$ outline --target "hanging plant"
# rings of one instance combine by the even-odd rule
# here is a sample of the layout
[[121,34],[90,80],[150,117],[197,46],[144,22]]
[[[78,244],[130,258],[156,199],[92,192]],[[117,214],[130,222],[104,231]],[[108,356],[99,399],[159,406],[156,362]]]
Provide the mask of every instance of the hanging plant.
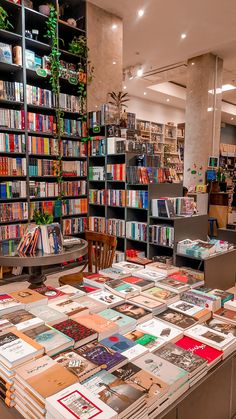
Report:
[[81,35],[78,37],[75,36],[69,44],[69,52],[70,52],[76,55],[80,56],[84,58],[87,58],[88,54],[87,39],[85,36]]
[[8,14],[6,10],[1,6],[0,7],[0,29],[7,30],[11,28],[12,29],[13,29],[13,25],[9,22],[8,18]]

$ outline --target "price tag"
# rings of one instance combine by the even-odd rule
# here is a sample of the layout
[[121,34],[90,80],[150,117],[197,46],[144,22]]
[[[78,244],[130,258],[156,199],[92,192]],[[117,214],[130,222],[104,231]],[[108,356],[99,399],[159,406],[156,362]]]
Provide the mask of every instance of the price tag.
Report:
[[47,71],[44,69],[39,68],[39,69],[36,70],[36,73],[38,76],[46,78],[47,76]]
[[75,85],[79,84],[78,83],[78,81],[76,77],[70,77],[68,80],[70,84]]

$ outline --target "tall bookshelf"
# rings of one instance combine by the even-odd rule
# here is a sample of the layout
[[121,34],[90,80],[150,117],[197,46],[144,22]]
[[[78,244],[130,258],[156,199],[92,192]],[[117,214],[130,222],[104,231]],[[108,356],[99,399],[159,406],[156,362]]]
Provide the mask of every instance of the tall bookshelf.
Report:
[[[57,28],[57,36],[59,40],[59,50],[61,63],[60,90],[60,107],[63,112],[63,131],[59,142],[55,136],[55,109],[50,81],[50,71],[40,71],[47,66],[47,58],[51,50],[50,41],[45,37],[47,16],[39,12],[39,3],[33,0],[33,8],[26,7],[23,2],[19,4],[6,0],[0,0],[0,5],[7,11],[9,21],[15,26],[7,30],[0,30],[1,41],[13,47],[21,46],[22,62],[17,64],[0,62],[0,79],[1,83],[0,104],[0,113],[5,110],[19,111],[21,115],[21,126],[11,126],[1,113],[0,124],[0,202],[1,210],[0,227],[4,227],[6,235],[1,234],[0,239],[9,238],[16,238],[23,234],[23,228],[19,227],[31,222],[34,208],[42,208],[54,214],[54,219],[61,223],[64,234],[79,234],[85,230],[87,221],[87,144],[82,142],[82,137],[86,136],[86,121],[81,123],[81,111],[78,90],[78,70],[86,67],[86,58],[68,52],[68,47],[74,36],[86,35],[85,1],[78,0],[76,9],[71,17],[77,19],[77,27],[70,26],[64,17],[60,15],[63,2],[55,0],[51,2],[58,11]],[[58,176],[55,170],[55,166],[61,153],[62,183],[63,199],[61,213],[58,199]],[[25,166],[22,173],[14,171],[10,173],[6,172],[7,159],[18,159],[11,162],[13,167],[17,164]],[[13,217],[4,217],[3,209],[8,205],[20,206]],[[23,181],[16,197],[9,190],[15,183],[9,184],[5,182]],[[20,82],[21,95],[16,98],[16,87],[11,87],[7,82]],[[38,35],[34,39],[27,36],[34,29],[38,30]],[[12,134],[19,137],[14,139],[14,147],[10,143]],[[53,127],[49,121],[46,127],[45,120],[53,117]],[[8,95],[2,93],[3,80],[6,94],[6,84]],[[69,0],[66,4],[72,8],[73,4]],[[18,142],[23,143],[19,150]],[[66,66],[66,74],[62,73]],[[10,166],[10,160],[8,160],[8,170]],[[70,229],[70,224],[75,227]],[[16,217],[17,212],[21,215]],[[7,195],[4,188],[7,188]]]

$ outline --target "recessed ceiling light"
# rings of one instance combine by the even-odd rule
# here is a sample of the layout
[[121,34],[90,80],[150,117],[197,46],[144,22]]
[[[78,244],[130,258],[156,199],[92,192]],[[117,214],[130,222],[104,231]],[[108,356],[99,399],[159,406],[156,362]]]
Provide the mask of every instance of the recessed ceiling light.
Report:
[[165,100],[168,102],[171,100],[168,98]]
[[191,65],[194,66],[195,64],[195,62],[191,62]]
[[123,89],[127,89],[127,86],[125,85],[124,84]]
[[142,93],[145,95],[147,95],[147,92]]
[[141,17],[144,15],[144,10],[142,9],[141,8],[138,12],[138,16]]
[[231,120],[234,120],[234,117],[231,117]]
[[143,69],[141,68],[140,67],[137,71],[137,77],[142,77],[143,73]]
[[221,86],[223,87],[222,88],[218,88],[214,89],[208,91],[209,93],[214,94],[215,91],[217,93],[215,94],[220,94],[220,93],[236,89],[236,86],[235,86],[231,84],[225,84]]
[[181,35],[181,39],[185,39],[187,36],[187,34],[186,33],[182,33]]
[[117,64],[116,63],[116,61],[113,61],[113,65]]
[[208,107],[207,110],[208,112],[212,112],[213,111],[213,107]]
[[116,25],[118,24],[113,24],[112,26],[112,30],[116,30],[118,26]]

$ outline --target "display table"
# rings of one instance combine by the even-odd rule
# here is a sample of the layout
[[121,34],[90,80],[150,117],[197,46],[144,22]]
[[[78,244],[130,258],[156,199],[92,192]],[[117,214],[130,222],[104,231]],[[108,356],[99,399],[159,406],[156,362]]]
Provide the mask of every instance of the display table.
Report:
[[219,228],[218,231],[218,239],[227,241],[236,245],[236,230],[229,229],[225,228]]
[[26,267],[30,269],[30,274],[27,280],[31,285],[32,288],[39,286],[46,280],[46,276],[43,274],[42,269],[43,267],[51,265],[55,265],[77,259],[87,254],[88,245],[86,241],[80,238],[80,243],[72,245],[68,247],[64,247],[60,253],[56,254],[44,254],[41,250],[37,250],[35,256],[22,256],[18,254],[17,249],[20,240],[12,240],[11,243],[2,241],[0,244],[0,266],[13,266]]

